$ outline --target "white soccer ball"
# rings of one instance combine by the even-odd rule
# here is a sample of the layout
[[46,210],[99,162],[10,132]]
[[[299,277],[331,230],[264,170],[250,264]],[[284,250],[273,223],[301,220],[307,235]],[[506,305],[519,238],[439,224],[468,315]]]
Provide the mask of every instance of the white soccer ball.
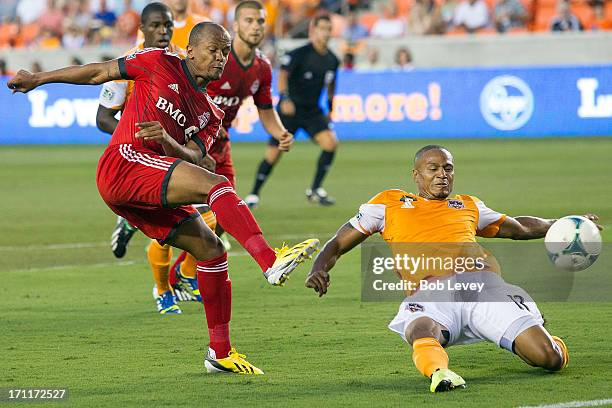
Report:
[[550,259],[557,268],[566,271],[578,271],[586,269],[595,262],[601,252],[602,246],[601,236],[595,223],[582,216],[571,215],[561,218],[552,225],[545,236],[545,245]]

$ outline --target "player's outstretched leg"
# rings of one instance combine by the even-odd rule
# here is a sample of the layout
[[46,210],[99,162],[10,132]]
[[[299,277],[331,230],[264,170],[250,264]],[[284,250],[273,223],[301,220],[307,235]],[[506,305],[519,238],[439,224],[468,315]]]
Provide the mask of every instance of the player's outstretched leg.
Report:
[[174,170],[168,184],[166,197],[169,204],[195,203],[207,200],[209,205],[216,215],[218,223],[244,247],[260,266],[268,282],[274,285],[282,285],[296,267],[315,252],[320,242],[316,239],[309,239],[291,247],[284,247],[276,251],[271,248],[263,236],[262,232],[245,202],[236,195],[233,188],[226,178],[215,174],[197,166],[182,161]]
[[138,229],[132,226],[122,217],[118,216],[116,225],[112,233],[111,238],[110,245],[113,253],[117,258],[121,258],[125,255],[127,248],[129,242],[134,234]]
[[245,201],[249,208],[253,209],[258,206],[260,199],[260,191],[266,181],[270,175],[275,165],[281,157],[281,151],[276,146],[275,142],[270,142],[274,144],[268,145],[264,158],[260,163],[257,170],[253,187],[250,193],[245,197]]
[[425,376],[431,379],[430,392],[438,392],[449,391],[456,388],[465,388],[465,380],[448,368],[448,356],[441,344],[443,340],[442,332],[445,328],[433,320],[427,317],[422,317],[417,319],[408,326],[405,333],[407,341],[412,344],[413,352],[412,359],[417,369]]
[[513,348],[514,352],[529,365],[543,368],[549,371],[558,371],[566,367],[569,362],[569,353],[565,344],[559,337],[551,336],[543,326],[537,325],[527,329],[518,335],[514,341]]
[[314,136],[315,141],[318,143],[322,150],[318,160],[314,178],[311,187],[305,191],[307,198],[310,202],[317,203],[324,206],[329,206],[335,204],[335,200],[329,196],[326,190],[321,187],[323,180],[331,167],[337,149],[338,141],[333,131],[329,130],[325,130],[318,133]]
[[231,283],[228,274],[228,268],[227,255],[219,238],[206,226],[201,217],[197,217],[183,223],[176,229],[173,237],[169,240],[169,244],[187,251],[197,259],[197,278],[203,301],[206,317],[210,341],[204,364],[207,371],[211,373],[218,373],[263,374],[263,371],[249,363],[244,355],[239,354],[231,345],[230,335],[231,304],[232,300]]

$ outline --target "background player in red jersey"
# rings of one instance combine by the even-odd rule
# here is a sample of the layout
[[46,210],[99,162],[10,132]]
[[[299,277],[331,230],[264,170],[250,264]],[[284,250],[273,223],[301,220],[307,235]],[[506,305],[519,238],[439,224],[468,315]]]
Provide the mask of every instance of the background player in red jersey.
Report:
[[6,84],[14,92],[27,92],[46,83],[98,84],[122,78],[136,80],[135,88],[110,142],[99,161],[97,175],[98,190],[109,207],[151,238],[187,251],[196,257],[199,283],[202,289],[211,345],[204,363],[208,372],[229,372],[249,374],[263,374],[231,347],[229,332],[231,313],[231,282],[228,276],[227,254],[220,240],[206,225],[193,206],[184,204],[207,202],[215,212],[222,227],[236,238],[258,263],[270,283],[282,284],[292,270],[316,249],[318,240],[309,240],[277,254],[267,243],[260,229],[245,203],[238,197],[225,177],[209,172],[199,165],[217,135],[224,113],[215,106],[205,91],[205,85],[221,76],[230,50],[230,36],[222,26],[212,23],[199,23],[191,32],[185,60],[163,49],[144,50],[117,60],[70,67],[34,74],[21,70]]
[[[206,87],[213,100],[225,113],[219,135],[209,152],[216,163],[215,173],[225,176],[235,188],[235,173],[231,156],[231,144],[229,138],[229,130],[244,99],[252,96],[257,107],[260,119],[267,132],[279,143],[278,148],[282,151],[287,151],[293,141],[293,135],[286,130],[273,106],[271,94],[272,70],[270,63],[258,49],[264,37],[265,27],[265,10],[260,2],[253,0],[240,2],[235,10],[234,36],[228,60],[221,77]],[[195,297],[199,297],[196,276],[196,260],[186,252],[178,257],[170,275],[170,285],[175,286],[181,282],[192,291]],[[205,219],[215,216],[211,213],[202,213]],[[218,225],[217,234],[224,232]]]

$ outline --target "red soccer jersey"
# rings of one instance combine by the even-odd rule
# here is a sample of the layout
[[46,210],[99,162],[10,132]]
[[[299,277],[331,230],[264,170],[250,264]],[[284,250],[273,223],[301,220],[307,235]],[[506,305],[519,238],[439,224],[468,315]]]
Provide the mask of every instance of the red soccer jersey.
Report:
[[199,88],[187,68],[185,62],[177,55],[167,50],[156,48],[148,48],[119,59],[119,67],[123,78],[135,81],[134,91],[127,104],[109,145],[124,144],[132,144],[137,147],[143,146],[159,154],[164,155],[164,149],[159,143],[138,139],[134,136],[138,129],[135,123],[151,121],[159,121],[168,134],[180,144],[184,145],[192,138],[204,152],[209,149],[217,135],[224,113],[212,101],[205,90]]
[[222,75],[218,80],[212,82],[208,85],[207,89],[213,100],[225,113],[222,125],[227,129],[231,128],[231,124],[235,117],[243,100],[249,96],[253,96],[254,102],[257,107],[265,109],[272,108],[271,86],[272,76],[272,69],[270,63],[258,49],[251,64],[247,66],[242,65],[234,53],[233,48],[229,56]]

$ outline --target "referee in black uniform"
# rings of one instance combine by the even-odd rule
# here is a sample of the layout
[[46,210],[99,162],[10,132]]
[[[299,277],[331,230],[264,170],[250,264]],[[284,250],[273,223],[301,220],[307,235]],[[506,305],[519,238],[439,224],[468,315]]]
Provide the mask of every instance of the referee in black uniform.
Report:
[[[332,163],[338,144],[338,140],[330,125],[330,118],[335,90],[337,72],[340,61],[328,48],[332,27],[330,17],[325,14],[315,16],[310,25],[310,42],[288,53],[281,58],[281,67],[278,79],[278,87],[280,102],[277,109],[282,122],[289,132],[294,133],[301,128],[320,146],[322,150],[318,160],[315,174],[311,187],[305,191],[309,201],[324,205],[333,205],[334,201],[321,186],[322,182]],[[281,155],[276,139],[271,138],[264,158],[259,166],[252,192],[244,199],[251,209],[258,204],[260,190]],[[319,105],[319,101],[323,87],[327,88],[328,115],[324,114]]]

